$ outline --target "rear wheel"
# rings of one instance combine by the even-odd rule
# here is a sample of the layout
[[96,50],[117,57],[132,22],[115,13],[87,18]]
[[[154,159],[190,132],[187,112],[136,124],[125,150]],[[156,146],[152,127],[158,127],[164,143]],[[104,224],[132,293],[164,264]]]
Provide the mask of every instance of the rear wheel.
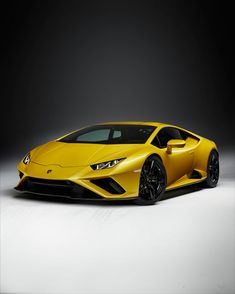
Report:
[[165,190],[166,184],[166,174],[165,169],[160,159],[155,155],[151,155],[151,156],[147,158],[142,168],[140,178],[139,193],[139,197],[134,201],[138,204],[143,205],[149,205],[153,204],[160,199],[163,194]]
[[218,182],[219,178],[219,156],[217,152],[218,151],[213,150],[210,154],[208,159],[207,170],[207,178],[204,182],[204,186],[208,188],[212,188],[216,186]]

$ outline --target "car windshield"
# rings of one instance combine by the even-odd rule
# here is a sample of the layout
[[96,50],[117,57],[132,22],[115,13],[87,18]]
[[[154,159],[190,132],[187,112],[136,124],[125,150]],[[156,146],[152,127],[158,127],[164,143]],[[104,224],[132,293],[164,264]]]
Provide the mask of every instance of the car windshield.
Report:
[[145,125],[117,124],[113,124],[111,125],[98,125],[85,128],[68,135],[59,140],[60,142],[73,143],[83,143],[104,144],[141,144],[145,143],[156,127],[152,126]]

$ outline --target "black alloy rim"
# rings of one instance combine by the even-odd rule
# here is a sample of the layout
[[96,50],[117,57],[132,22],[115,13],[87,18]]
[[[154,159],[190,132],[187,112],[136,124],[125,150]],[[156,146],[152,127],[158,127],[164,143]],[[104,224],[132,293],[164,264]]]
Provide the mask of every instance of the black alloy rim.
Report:
[[140,179],[140,197],[147,200],[156,200],[157,198],[161,193],[164,188],[165,184],[165,178],[161,168],[160,167],[156,159],[152,159],[146,161],[142,169]]
[[210,160],[208,170],[209,168],[209,176],[212,183],[217,183],[219,176],[219,162],[218,155],[216,153],[212,153]]

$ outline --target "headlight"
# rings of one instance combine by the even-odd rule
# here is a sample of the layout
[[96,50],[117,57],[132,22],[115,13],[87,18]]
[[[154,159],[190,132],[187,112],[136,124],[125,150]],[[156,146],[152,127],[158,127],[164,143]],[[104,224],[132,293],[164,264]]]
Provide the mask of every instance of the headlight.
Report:
[[96,164],[91,165],[91,168],[94,170],[98,170],[102,169],[111,168],[118,164],[118,163],[124,159],[126,158],[120,158],[122,159],[117,159],[109,161]]
[[31,160],[30,157],[30,153],[29,153],[23,158],[23,162],[26,166],[27,165],[29,164]]

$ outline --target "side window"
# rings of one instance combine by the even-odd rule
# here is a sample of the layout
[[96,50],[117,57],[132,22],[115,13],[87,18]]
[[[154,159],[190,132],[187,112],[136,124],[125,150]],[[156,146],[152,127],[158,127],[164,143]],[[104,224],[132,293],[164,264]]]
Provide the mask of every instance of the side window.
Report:
[[171,127],[167,127],[162,129],[161,129],[153,140],[152,143],[154,145],[160,148],[164,148],[167,147],[167,142],[172,139],[184,139],[184,137],[182,133],[181,135],[181,131],[176,128]]
[[159,141],[158,136],[159,135],[156,135],[152,141],[151,144],[157,147],[162,148],[160,147],[161,145]]
[[181,130],[179,130],[182,136],[183,140],[187,141],[185,140],[189,139],[187,138],[194,139],[195,143],[199,141],[199,140],[200,139],[195,136],[185,131]]
[[117,130],[114,130],[113,134],[113,138],[120,138],[122,134],[121,135],[121,131]]
[[185,140],[190,136],[189,133],[185,132],[187,131],[179,130],[181,134],[183,140]]

